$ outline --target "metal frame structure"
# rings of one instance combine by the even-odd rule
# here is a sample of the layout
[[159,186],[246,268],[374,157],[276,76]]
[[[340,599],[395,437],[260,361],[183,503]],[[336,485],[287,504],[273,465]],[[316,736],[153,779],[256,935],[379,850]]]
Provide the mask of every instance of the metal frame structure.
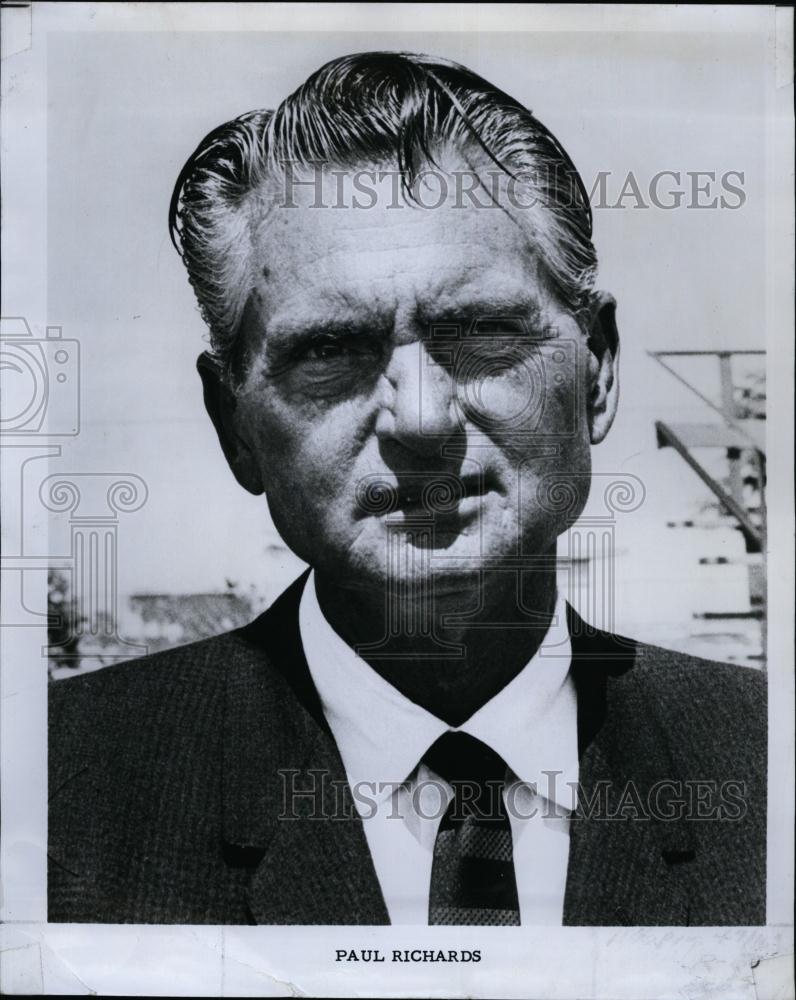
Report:
[[[719,614],[711,613],[709,617],[756,618],[761,621],[762,643],[765,657],[766,615],[766,595],[765,572],[759,572],[760,564],[765,567],[766,543],[766,512],[765,489],[766,463],[764,419],[745,419],[740,412],[736,396],[732,362],[735,356],[766,355],[763,350],[710,351],[697,350],[693,351],[650,351],[650,356],[721,418],[722,423],[672,424],[662,421],[655,421],[658,448],[672,447],[707,486],[722,508],[735,522],[744,539],[749,577],[750,612]],[[673,357],[715,357],[719,364],[721,398],[717,404],[665,360]],[[706,467],[695,452],[706,447],[725,451],[728,468],[727,483],[719,481]],[[754,463],[758,504],[750,505],[744,494],[744,461]]]

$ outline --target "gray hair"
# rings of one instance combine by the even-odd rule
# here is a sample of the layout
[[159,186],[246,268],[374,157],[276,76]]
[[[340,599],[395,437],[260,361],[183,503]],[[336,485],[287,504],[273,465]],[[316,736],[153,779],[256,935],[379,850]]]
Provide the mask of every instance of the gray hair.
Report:
[[172,240],[183,260],[209,332],[213,354],[224,367],[232,363],[242,314],[253,286],[253,234],[264,213],[264,183],[284,170],[284,165],[397,163],[405,193],[411,198],[412,182],[425,163],[435,164],[434,152],[444,148],[480,150],[506,174],[527,184],[545,213],[546,225],[533,234],[548,273],[564,303],[576,314],[587,307],[597,269],[589,198],[579,174],[557,139],[523,105],[469,70],[453,62],[410,53],[376,52],[345,56],[325,64],[275,110],[254,110],[218,127],[203,139],[180,172],[170,203],[169,224]]

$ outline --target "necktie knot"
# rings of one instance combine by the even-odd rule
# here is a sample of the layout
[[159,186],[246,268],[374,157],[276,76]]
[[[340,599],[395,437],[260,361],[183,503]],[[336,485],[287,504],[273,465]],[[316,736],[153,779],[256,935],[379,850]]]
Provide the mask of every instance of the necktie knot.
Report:
[[502,757],[480,740],[464,732],[447,732],[437,739],[424,756],[424,762],[441,777],[451,784],[468,781],[482,784],[488,781],[501,783],[505,778],[507,766]]

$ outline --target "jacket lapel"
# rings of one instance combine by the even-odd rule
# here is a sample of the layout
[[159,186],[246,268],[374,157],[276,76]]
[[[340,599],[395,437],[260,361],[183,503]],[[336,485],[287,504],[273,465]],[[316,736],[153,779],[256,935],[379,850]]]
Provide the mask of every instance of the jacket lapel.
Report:
[[283,814],[249,886],[248,901],[250,911],[258,924],[389,924],[389,919],[360,818],[356,812],[336,746],[326,734],[319,733],[305,764],[290,776]]
[[225,853],[229,864],[246,867],[251,874],[246,896],[252,921],[262,924],[386,924],[389,920],[360,817],[356,811],[339,753],[327,725],[303,653],[298,624],[298,607],[306,574],[287,590],[264,615],[241,632],[249,647],[250,656],[227,675],[223,796]]
[[657,781],[675,776],[663,763],[667,752],[651,719],[639,717],[623,701],[622,689],[635,665],[636,644],[589,627],[570,609],[573,662],[572,668],[577,691],[580,764],[580,802],[570,824],[570,847],[563,922],[568,925],[619,925],[658,926],[687,924],[688,911],[687,898],[678,861],[692,859],[694,852],[690,833],[682,823],[666,823],[650,818],[647,807]]

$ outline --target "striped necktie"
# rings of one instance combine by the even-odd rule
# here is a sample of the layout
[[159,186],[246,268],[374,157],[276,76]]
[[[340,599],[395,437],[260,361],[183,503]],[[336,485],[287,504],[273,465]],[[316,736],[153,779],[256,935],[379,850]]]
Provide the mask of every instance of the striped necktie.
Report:
[[507,767],[502,758],[481,741],[463,732],[448,732],[439,738],[424,756],[424,763],[452,786],[454,795],[440,823],[434,849],[429,902],[429,925],[520,925],[520,913],[513,859],[512,832],[502,795]]

